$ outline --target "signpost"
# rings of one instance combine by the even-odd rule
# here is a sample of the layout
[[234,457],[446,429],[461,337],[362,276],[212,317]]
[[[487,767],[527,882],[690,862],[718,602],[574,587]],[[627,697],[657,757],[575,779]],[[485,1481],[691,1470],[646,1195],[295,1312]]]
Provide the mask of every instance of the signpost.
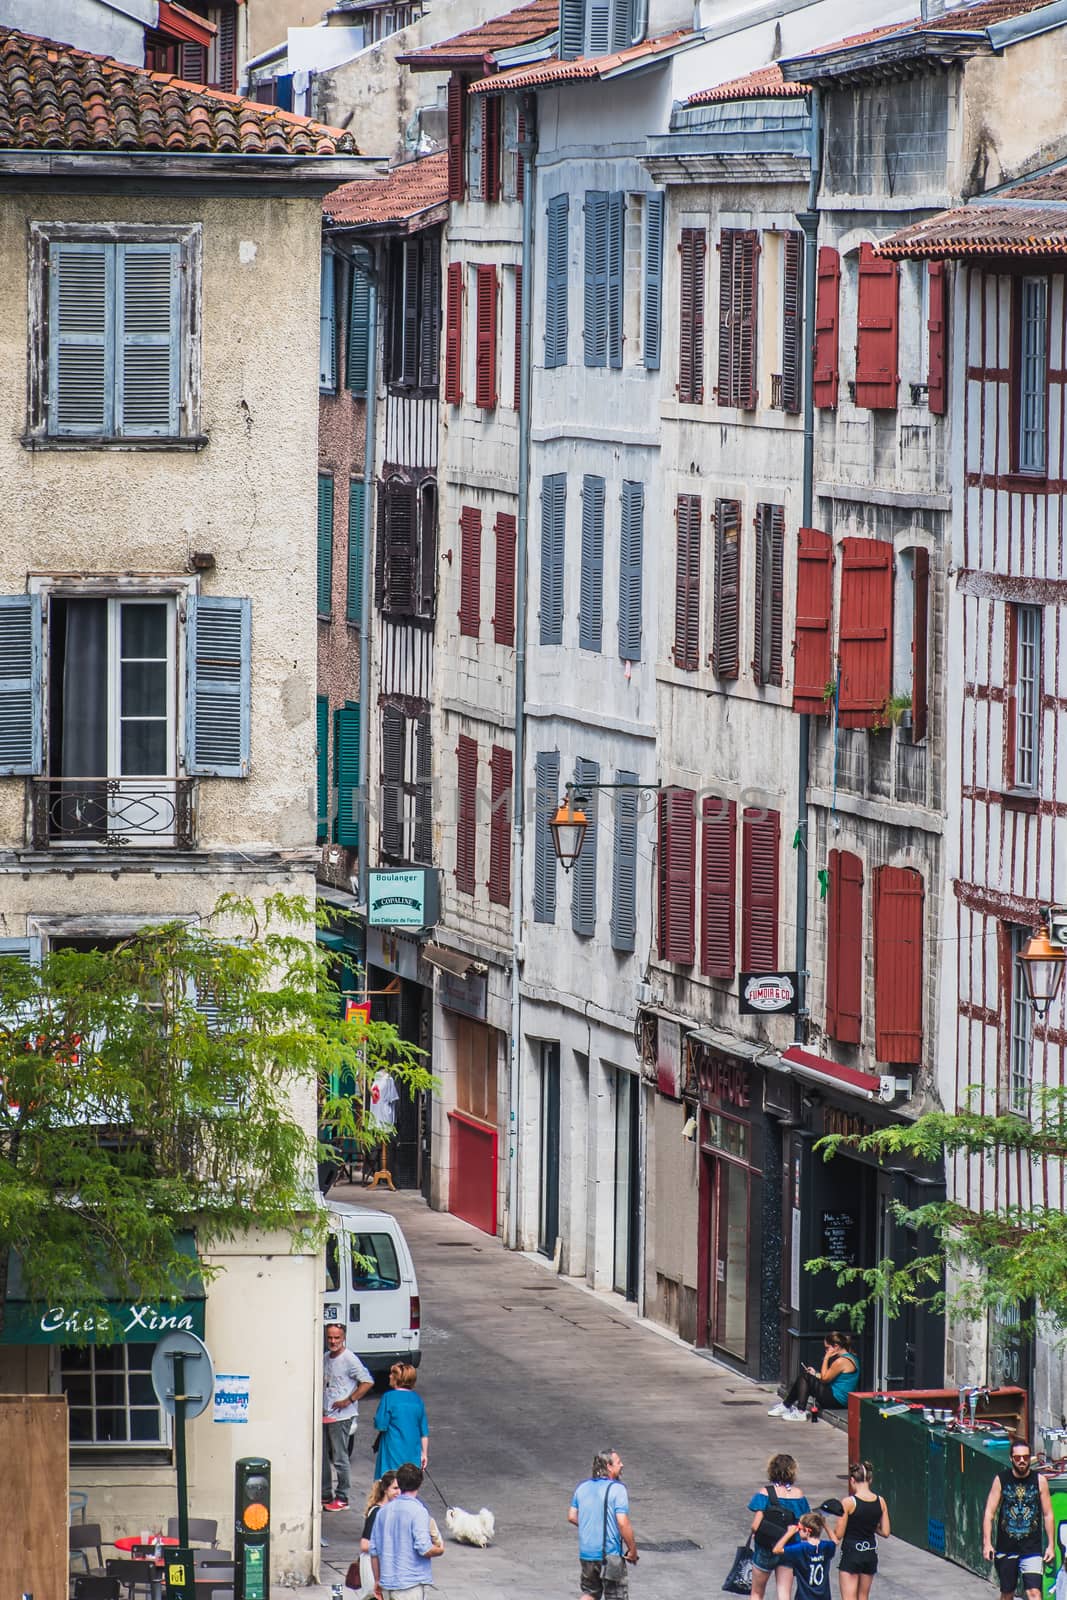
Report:
[[[211,1357],[202,1341],[192,1332],[174,1332],[163,1338],[157,1345],[152,1359],[151,1374],[154,1391],[162,1407],[175,1418],[175,1450],[177,1477],[178,1521],[178,1548],[185,1551],[188,1546],[188,1506],[187,1461],[185,1429],[186,1420],[200,1415],[211,1402],[214,1385],[214,1375]],[[172,1592],[180,1596],[183,1590],[179,1587]]]

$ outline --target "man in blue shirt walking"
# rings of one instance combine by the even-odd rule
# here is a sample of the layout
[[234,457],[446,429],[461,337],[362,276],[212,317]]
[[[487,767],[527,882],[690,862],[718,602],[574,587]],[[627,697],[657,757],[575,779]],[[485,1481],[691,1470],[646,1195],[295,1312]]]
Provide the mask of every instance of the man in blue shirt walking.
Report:
[[607,1449],[594,1456],[591,1477],[576,1486],[567,1519],[578,1528],[582,1600],[627,1600],[628,1588],[627,1564],[635,1566],[639,1558],[629,1514],[628,1492],[621,1481],[623,1462],[616,1449]]
[[370,1550],[375,1582],[385,1600],[425,1600],[426,1589],[432,1586],[431,1559],[443,1553],[443,1543],[433,1537],[428,1510],[417,1496],[424,1477],[421,1468],[406,1462],[397,1469],[396,1479],[400,1494],[395,1500],[385,1502],[380,1508],[371,1533]]

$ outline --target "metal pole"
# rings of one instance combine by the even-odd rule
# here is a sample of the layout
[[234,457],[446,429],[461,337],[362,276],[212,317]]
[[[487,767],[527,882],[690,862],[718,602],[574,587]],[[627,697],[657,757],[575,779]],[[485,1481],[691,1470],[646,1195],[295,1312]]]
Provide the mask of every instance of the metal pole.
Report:
[[186,1436],[186,1406],[184,1364],[184,1354],[177,1351],[173,1353],[174,1374],[175,1430],[175,1444],[177,1479],[178,1521],[178,1544],[181,1549],[188,1549],[188,1502]]

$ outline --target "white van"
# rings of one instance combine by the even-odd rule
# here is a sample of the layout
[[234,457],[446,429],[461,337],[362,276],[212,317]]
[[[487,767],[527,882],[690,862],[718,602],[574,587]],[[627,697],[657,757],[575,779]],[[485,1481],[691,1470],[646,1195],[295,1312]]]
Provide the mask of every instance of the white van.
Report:
[[400,1225],[390,1213],[332,1200],[327,1202],[330,1229],[326,1247],[326,1283],[323,1312],[324,1324],[341,1323],[346,1326],[346,1343],[377,1379],[386,1377],[392,1364],[400,1359],[416,1367],[420,1364],[420,1301],[412,1256]]

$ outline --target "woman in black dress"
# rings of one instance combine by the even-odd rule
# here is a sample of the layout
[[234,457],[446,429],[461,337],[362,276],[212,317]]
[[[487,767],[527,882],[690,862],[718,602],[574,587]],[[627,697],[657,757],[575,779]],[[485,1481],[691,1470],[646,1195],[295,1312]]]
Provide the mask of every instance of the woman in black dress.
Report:
[[839,1577],[841,1600],[867,1600],[878,1564],[877,1549],[877,1535],[885,1538],[890,1535],[890,1520],[885,1500],[872,1490],[873,1467],[870,1462],[857,1462],[849,1467],[849,1493],[843,1502],[844,1518],[838,1529],[840,1549]]

